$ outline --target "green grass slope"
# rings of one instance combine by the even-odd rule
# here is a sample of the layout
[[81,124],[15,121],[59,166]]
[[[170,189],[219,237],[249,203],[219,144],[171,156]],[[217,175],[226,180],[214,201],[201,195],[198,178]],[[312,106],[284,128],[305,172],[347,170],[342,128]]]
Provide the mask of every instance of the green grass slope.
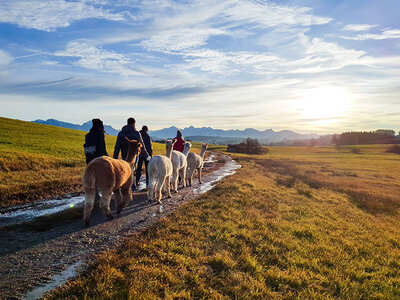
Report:
[[[83,151],[83,147],[85,132],[5,118],[0,118],[0,206],[23,203],[32,200],[48,196],[66,193],[80,190],[81,175],[85,166],[85,157]],[[106,139],[107,149],[110,153],[113,148],[116,137],[107,135]]]

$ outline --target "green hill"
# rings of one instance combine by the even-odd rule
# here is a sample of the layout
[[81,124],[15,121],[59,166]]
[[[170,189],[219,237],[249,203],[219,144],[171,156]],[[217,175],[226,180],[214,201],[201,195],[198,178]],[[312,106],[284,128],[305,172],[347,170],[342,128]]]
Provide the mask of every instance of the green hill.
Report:
[[[81,190],[80,181],[85,165],[85,159],[83,151],[84,136],[86,132],[16,120],[4,118],[0,118],[0,206],[4,206],[21,203],[49,196],[73,192]],[[117,137],[114,136],[106,136],[106,145],[110,155],[112,151]]]

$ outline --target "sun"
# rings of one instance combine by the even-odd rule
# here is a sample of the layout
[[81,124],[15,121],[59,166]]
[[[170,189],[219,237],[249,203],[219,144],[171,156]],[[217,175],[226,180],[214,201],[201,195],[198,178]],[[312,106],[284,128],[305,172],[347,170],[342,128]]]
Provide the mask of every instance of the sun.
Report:
[[335,87],[321,87],[319,88],[309,89],[302,94],[298,101],[298,110],[300,110],[303,118],[312,120],[313,119],[322,121],[325,120],[330,120],[342,117],[347,114],[351,107],[351,94],[343,88]]

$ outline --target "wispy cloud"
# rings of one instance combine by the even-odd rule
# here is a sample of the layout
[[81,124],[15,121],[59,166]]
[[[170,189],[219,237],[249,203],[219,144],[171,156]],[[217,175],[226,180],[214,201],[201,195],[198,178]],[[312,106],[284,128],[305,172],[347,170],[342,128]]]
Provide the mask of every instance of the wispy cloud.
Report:
[[377,25],[361,24],[348,24],[342,28],[342,30],[351,31],[366,31],[372,28],[377,27]]
[[0,49],[0,70],[4,68],[11,63],[13,59],[11,55],[10,55],[5,51]]
[[95,6],[86,4],[85,1],[46,0],[14,0],[12,1],[2,1],[0,4],[0,22],[3,22],[17,24],[22,27],[46,31],[53,31],[58,28],[67,27],[75,21],[92,18],[96,18],[117,21],[121,21],[125,19],[121,13],[114,13]]
[[97,47],[91,44],[90,41],[83,40],[69,42],[65,50],[55,52],[55,56],[62,56],[78,58],[79,59],[73,62],[74,65],[88,69],[120,74],[125,76],[142,75],[143,74],[135,70],[133,62],[128,58],[123,55]]
[[386,30],[382,31],[382,33],[375,34],[369,33],[363,34],[359,34],[355,36],[351,37],[352,36],[340,36],[340,38],[350,40],[354,40],[358,41],[365,40],[376,40],[395,39],[400,39],[400,30],[398,29],[389,29],[391,30]]
[[166,31],[162,31],[147,38],[139,44],[149,51],[167,52],[176,51],[181,51],[190,48],[199,47],[204,45],[209,37],[214,36],[228,34],[222,30],[218,29],[206,28],[207,29],[195,28],[192,29],[188,28],[178,29]]

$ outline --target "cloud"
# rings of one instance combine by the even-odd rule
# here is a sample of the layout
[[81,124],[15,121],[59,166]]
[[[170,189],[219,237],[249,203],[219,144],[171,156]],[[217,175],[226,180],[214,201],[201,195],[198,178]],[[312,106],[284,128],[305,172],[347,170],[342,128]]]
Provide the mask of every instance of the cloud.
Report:
[[21,27],[46,31],[55,31],[57,28],[68,27],[72,22],[85,19],[96,18],[117,21],[123,21],[124,19],[123,15],[119,13],[113,13],[103,9],[85,3],[85,1],[74,1],[74,2],[62,0],[15,0],[11,1],[2,1],[0,5],[0,22],[17,24]]
[[342,28],[342,30],[351,31],[366,31],[372,28],[377,27],[377,25],[361,24],[349,24]]
[[189,29],[191,28],[185,28],[183,29],[164,31],[160,32],[148,38],[143,40],[140,44],[142,47],[149,51],[167,52],[174,51],[179,51],[184,50],[190,48],[199,47],[204,45],[209,37],[212,36],[228,34],[222,30],[209,28],[205,29],[197,28]]
[[85,40],[69,41],[65,50],[55,52],[55,56],[62,56],[79,58],[73,62],[74,65],[88,69],[119,74],[124,76],[143,75],[142,73],[135,70],[133,61],[121,54],[106,50],[92,45],[90,41]]
[[13,57],[10,55],[5,51],[0,49],[0,70],[6,67],[13,61]]
[[248,74],[264,74],[272,71],[271,68],[276,62],[280,60],[279,57],[266,53],[260,53],[248,51],[234,52],[235,51],[225,52],[208,49],[200,49],[181,53],[180,53],[183,57],[186,65],[180,65],[180,67],[187,69],[198,69],[202,71],[229,76],[242,72]]
[[376,40],[395,39],[400,39],[400,30],[398,29],[392,29],[390,30],[384,30],[382,33],[378,34],[369,34],[371,33],[365,34],[359,34],[353,37],[347,36],[340,36],[340,38],[350,40],[359,40],[357,41],[366,40]]

